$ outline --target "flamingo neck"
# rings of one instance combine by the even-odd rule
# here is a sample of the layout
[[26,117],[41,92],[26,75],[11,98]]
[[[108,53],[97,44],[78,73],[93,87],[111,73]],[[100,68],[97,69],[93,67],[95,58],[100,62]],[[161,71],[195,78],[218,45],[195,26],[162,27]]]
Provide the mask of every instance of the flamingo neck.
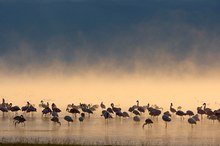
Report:
[[204,111],[206,108],[206,104],[204,104]]

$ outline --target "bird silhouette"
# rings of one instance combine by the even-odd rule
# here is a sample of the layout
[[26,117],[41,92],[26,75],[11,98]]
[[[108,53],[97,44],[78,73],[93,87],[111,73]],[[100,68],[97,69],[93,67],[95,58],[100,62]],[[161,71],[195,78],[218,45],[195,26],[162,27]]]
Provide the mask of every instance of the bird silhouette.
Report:
[[85,117],[85,113],[81,113],[81,115],[78,120],[80,121],[80,123],[84,121]]
[[190,110],[187,110],[186,113],[186,115],[191,116],[195,115],[194,114],[194,112]]
[[138,116],[134,116],[133,119],[133,121],[138,122],[140,122],[140,117]]
[[171,103],[170,106],[170,112],[172,113],[176,113],[176,109],[173,108],[173,103]]
[[76,114],[80,114],[80,111],[76,108],[74,107],[70,109],[67,109],[68,112],[74,114],[76,118]]
[[142,127],[144,128],[145,125],[151,126],[152,128],[153,121],[149,118],[148,117],[145,121],[145,122]]
[[165,122],[165,128],[167,128],[167,122],[171,122],[171,119],[169,115],[167,114],[163,114],[162,118]]
[[100,107],[103,109],[107,108],[106,107],[103,102],[101,102]]
[[188,123],[191,124],[192,129],[193,128],[193,124],[196,124],[196,120],[192,117],[191,116],[188,120]]
[[25,127],[25,123],[24,122],[27,120],[22,116],[24,115],[19,115],[21,116],[17,116],[13,118],[14,120],[15,126],[18,124],[23,123],[24,125]]
[[59,118],[54,116],[54,117],[51,118],[51,122],[52,121],[55,123],[59,123],[57,124],[61,125],[61,121],[60,123]]
[[68,122],[68,126],[70,126],[70,122],[73,122],[73,119],[69,116],[65,116],[64,119],[65,120]]
[[137,102],[137,108],[140,113],[144,113],[145,111],[144,107],[140,106],[139,104],[139,100],[135,101]]
[[185,115],[187,114],[183,112],[184,111],[178,110],[176,113],[176,115],[180,116],[183,121]]

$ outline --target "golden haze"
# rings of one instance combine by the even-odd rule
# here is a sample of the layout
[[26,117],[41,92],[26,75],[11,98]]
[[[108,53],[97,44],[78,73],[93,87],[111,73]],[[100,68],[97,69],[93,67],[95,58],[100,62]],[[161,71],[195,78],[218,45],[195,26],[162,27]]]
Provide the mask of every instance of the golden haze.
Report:
[[207,102],[210,107],[216,108],[220,107],[220,81],[215,77],[196,78],[190,77],[148,77],[133,75],[117,76],[89,74],[85,75],[71,76],[52,75],[40,76],[17,75],[3,76],[2,74],[0,87],[1,91],[0,96],[5,98],[7,102],[12,102],[18,105],[25,105],[26,101],[29,101],[35,104],[39,104],[42,99],[51,103],[54,102],[60,107],[64,107],[68,104],[72,103],[76,104],[83,103],[99,104],[102,100],[107,106],[112,102],[126,108],[132,105],[136,104],[136,100],[139,100],[141,105],[156,104],[165,108],[168,109],[171,102],[173,102],[175,106],[182,106],[184,110],[190,108],[194,110],[204,102]]

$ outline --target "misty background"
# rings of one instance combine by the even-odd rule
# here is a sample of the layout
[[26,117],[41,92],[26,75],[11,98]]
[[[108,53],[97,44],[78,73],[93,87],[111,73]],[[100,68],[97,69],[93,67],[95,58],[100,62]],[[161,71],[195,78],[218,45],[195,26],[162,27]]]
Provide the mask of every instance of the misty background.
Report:
[[55,74],[73,75],[78,73],[81,74],[91,72],[95,72],[98,74],[128,74],[159,75],[164,74],[168,75],[175,74],[207,74],[215,71],[219,69],[220,50],[219,48],[220,44],[219,38],[220,30],[220,2],[216,0],[123,0],[32,0],[0,0],[0,72],[7,75],[14,74],[45,74],[51,72]]
[[214,0],[0,0],[0,97],[5,98],[7,102],[12,102],[22,105],[29,101],[36,104],[42,100],[58,103],[64,107],[69,103],[75,103],[84,102],[96,104],[102,101],[108,105],[112,102],[125,106],[136,104],[136,100],[140,101],[141,105],[156,104],[169,108],[170,102],[173,102],[175,106],[191,107],[200,106],[205,102],[210,106],[219,108],[220,88],[219,82],[220,36],[220,0]]

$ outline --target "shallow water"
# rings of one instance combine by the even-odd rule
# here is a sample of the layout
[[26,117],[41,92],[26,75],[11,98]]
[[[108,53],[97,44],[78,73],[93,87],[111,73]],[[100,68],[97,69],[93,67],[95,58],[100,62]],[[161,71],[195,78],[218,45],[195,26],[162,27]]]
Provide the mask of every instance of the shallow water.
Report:
[[57,124],[52,122],[49,117],[42,117],[40,112],[32,114],[25,114],[26,120],[25,126],[20,124],[15,127],[13,123],[13,113],[8,113],[3,116],[1,112],[0,116],[0,142],[17,142],[40,143],[65,143],[69,144],[73,143],[82,144],[89,144],[102,145],[106,144],[117,145],[220,145],[220,122],[217,121],[213,122],[205,118],[192,128],[188,123],[186,118],[182,120],[174,115],[172,117],[172,121],[169,123],[167,128],[165,128],[165,123],[162,121],[161,116],[157,119],[158,118],[153,118],[154,124],[150,127],[146,126],[142,128],[143,121],[148,117],[147,113],[141,115],[141,121],[137,123],[133,121],[132,117],[128,118],[116,118],[105,121],[100,115],[101,111],[97,110],[89,119],[88,116],[82,124],[76,119],[68,126],[67,122],[62,118],[66,115],[70,115],[66,112],[62,112],[60,115],[61,127]]

